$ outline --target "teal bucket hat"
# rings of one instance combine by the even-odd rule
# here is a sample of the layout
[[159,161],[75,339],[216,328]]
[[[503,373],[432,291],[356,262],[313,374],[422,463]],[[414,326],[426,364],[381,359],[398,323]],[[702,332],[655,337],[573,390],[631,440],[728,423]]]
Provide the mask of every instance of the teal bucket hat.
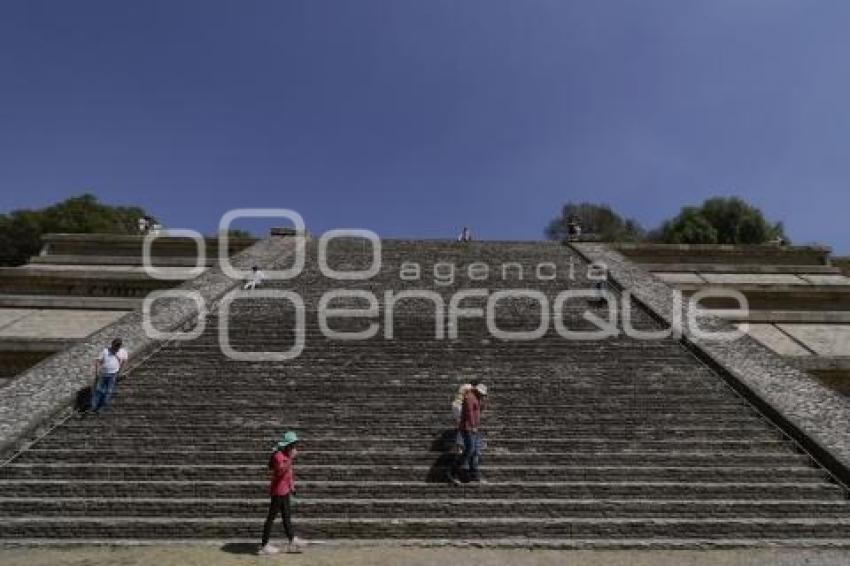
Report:
[[284,448],[292,444],[299,442],[300,440],[297,435],[294,431],[286,431],[277,444],[277,448]]

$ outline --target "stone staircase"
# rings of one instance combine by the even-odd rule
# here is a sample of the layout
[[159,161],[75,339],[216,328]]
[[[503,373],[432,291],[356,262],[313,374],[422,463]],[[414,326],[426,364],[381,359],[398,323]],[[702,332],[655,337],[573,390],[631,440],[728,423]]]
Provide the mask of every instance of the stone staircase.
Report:
[[[301,537],[317,540],[452,542],[565,546],[813,544],[850,546],[850,505],[846,490],[731,389],[722,378],[674,340],[640,341],[620,336],[602,341],[567,341],[550,330],[542,339],[525,342],[496,340],[478,319],[461,319],[456,340],[436,340],[432,303],[409,299],[395,305],[394,340],[385,340],[383,316],[377,336],[365,341],[329,340],[322,335],[315,312],[321,294],[338,286],[318,273],[312,243],[305,272],[294,281],[272,282],[266,287],[299,291],[307,306],[304,353],[287,362],[242,362],[226,359],[218,344],[219,317],[211,315],[200,339],[167,344],[120,382],[111,412],[99,418],[69,419],[0,468],[0,538],[4,541],[159,540],[174,539],[258,540],[267,504],[265,463],[275,440],[286,429],[296,429],[305,441],[297,466],[298,490],[295,523]],[[371,280],[342,282],[344,288],[372,291],[382,303],[384,290],[430,289],[445,298],[464,289],[533,288],[552,298],[562,289],[591,287],[580,258],[561,245],[537,243],[457,243],[384,240],[382,271]],[[483,462],[486,485],[455,487],[444,482],[452,425],[449,402],[459,382],[475,375],[491,386],[492,397],[484,416],[486,440]],[[229,327],[232,347],[240,351],[287,351],[295,339],[292,308],[279,300],[255,299],[233,302]],[[540,311],[529,301],[501,301],[495,313],[502,329],[536,328]],[[369,264],[369,249],[356,239],[333,242],[328,259],[335,269],[361,269]],[[476,261],[492,266],[488,281],[473,281],[459,271],[451,285],[438,285],[431,270],[440,260],[464,267]],[[563,314],[569,328],[593,329],[581,314],[587,309],[603,315],[598,306],[571,301]],[[398,275],[402,262],[420,262],[422,281],[401,281]],[[519,262],[525,270],[525,280],[502,279],[499,269],[504,262]],[[536,281],[532,271],[541,261],[557,264],[557,278]],[[364,330],[369,320],[333,319],[333,329]],[[656,328],[655,320],[636,306],[632,312],[635,327]],[[461,307],[483,305],[486,299],[465,299]]]

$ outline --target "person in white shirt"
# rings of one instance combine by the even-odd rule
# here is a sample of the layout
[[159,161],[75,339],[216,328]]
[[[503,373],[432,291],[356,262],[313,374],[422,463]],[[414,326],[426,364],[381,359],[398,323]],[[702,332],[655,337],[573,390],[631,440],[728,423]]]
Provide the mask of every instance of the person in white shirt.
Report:
[[467,242],[472,241],[472,236],[471,232],[468,227],[464,227],[458,237],[458,241],[461,242]]
[[109,347],[103,349],[95,361],[95,380],[92,388],[91,403],[91,411],[97,413],[108,405],[113,393],[118,374],[128,358],[128,353],[122,346],[122,338],[115,338]]
[[253,266],[251,278],[246,283],[243,288],[245,290],[251,290],[260,285],[261,285],[266,276],[264,274],[257,266]]

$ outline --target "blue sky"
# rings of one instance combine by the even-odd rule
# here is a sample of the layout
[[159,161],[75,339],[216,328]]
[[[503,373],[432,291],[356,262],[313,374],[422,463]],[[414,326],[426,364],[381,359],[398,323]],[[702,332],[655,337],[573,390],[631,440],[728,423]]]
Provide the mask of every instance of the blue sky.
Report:
[[784,223],[795,242],[822,242],[850,254],[850,109],[850,2],[822,0],[458,1],[101,1],[2,1],[0,15],[0,210],[42,206],[88,189],[107,202],[141,204],[172,226],[212,231],[223,211],[238,207],[287,207],[299,211],[314,232],[337,227],[371,228],[384,236],[442,237],[468,223],[484,239],[536,239],[566,200],[604,202],[649,227],[710,195],[740,195]]

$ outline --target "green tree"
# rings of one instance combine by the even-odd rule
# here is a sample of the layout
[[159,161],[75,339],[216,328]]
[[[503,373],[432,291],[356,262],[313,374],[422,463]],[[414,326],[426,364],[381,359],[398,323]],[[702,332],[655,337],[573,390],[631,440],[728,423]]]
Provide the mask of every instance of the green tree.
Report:
[[638,222],[632,219],[625,219],[612,210],[610,206],[590,203],[578,203],[568,202],[563,207],[559,216],[550,221],[544,232],[548,239],[561,241],[567,239],[568,233],[568,224],[573,220],[577,220],[581,226],[582,233],[594,235],[603,241],[636,241],[644,239],[645,232]]
[[29,257],[38,253],[41,246],[41,235],[48,233],[99,233],[132,234],[138,233],[138,218],[148,215],[143,208],[132,206],[111,206],[100,203],[94,195],[86,193],[39,210],[15,210],[8,214],[0,214],[0,265],[19,265],[25,263]]
[[651,235],[652,239],[666,243],[701,244],[762,244],[777,238],[787,241],[782,222],[770,223],[759,209],[736,197],[725,198],[717,197],[705,200],[700,207],[684,206],[677,216],[664,222],[659,229]]

